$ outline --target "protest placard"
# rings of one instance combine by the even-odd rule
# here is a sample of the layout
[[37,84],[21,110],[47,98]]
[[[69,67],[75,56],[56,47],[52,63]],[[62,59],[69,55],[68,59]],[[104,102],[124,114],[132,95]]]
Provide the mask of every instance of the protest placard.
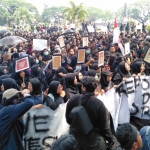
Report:
[[41,51],[46,48],[47,48],[47,40],[41,39],[33,39],[33,50],[37,50]]
[[17,72],[30,68],[29,61],[28,57],[24,57],[15,61],[15,72]]
[[94,27],[90,25],[91,26],[87,26],[88,32],[95,32]]
[[78,51],[77,64],[84,63],[85,61],[85,49],[79,49]]
[[52,58],[52,68],[55,69],[59,69],[57,68],[61,67],[61,55],[53,55]]
[[58,37],[58,40],[61,48],[65,47],[65,45],[63,36],[59,36],[61,37]]
[[88,47],[88,37],[83,37],[82,43],[83,41],[83,47]]
[[123,56],[125,55],[125,50],[122,44],[120,42],[118,45],[121,51]]
[[75,24],[70,24],[70,28],[74,28],[73,29],[75,28]]
[[129,42],[127,43],[125,43],[125,55],[129,54],[130,52],[130,46]]
[[100,66],[104,65],[104,51],[100,51],[102,52],[99,52],[98,57],[98,66]]
[[150,63],[150,49],[149,47],[145,55],[143,60],[149,63]]

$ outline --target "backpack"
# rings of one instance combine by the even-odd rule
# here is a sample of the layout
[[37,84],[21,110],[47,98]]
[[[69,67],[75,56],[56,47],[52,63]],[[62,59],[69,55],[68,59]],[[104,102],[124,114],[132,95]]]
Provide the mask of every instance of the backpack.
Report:
[[78,103],[78,106],[73,108],[71,112],[70,113],[71,121],[71,125],[75,128],[77,132],[82,134],[87,135],[93,128],[93,126],[87,113],[85,109],[82,105],[82,96],[80,95]]

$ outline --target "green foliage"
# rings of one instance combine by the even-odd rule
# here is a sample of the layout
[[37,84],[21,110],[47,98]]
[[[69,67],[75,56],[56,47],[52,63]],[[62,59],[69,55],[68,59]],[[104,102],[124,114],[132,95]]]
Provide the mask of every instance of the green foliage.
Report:
[[33,15],[31,14],[27,8],[23,7],[20,7],[16,9],[13,15],[14,20],[18,23],[22,23],[20,22],[23,21],[23,23],[31,23],[33,19]]
[[87,12],[87,20],[90,21],[96,21],[97,20],[103,16],[103,12],[100,8],[90,7],[86,7],[86,9],[85,9]]
[[0,0],[0,19],[2,18],[4,20],[5,24],[11,24],[12,21],[16,21],[14,19],[14,14],[16,11],[17,9],[17,12],[19,8],[22,7],[27,10],[26,11],[26,13],[28,9],[28,12],[33,14],[36,16],[34,16],[37,21],[40,19],[39,13],[36,7],[30,3],[25,2],[27,1],[21,0]]
[[133,25],[137,23],[133,20],[129,20],[130,21],[128,21],[131,27]]
[[147,24],[146,29],[150,34],[150,25],[148,25]]
[[129,16],[134,19],[140,22],[140,23],[144,23],[149,19],[150,11],[150,1],[148,0],[143,0],[132,4],[129,9]]
[[82,3],[78,5],[74,5],[76,4],[72,1],[70,1],[70,6],[72,7],[66,7],[68,8],[64,9],[63,14],[65,18],[66,19],[72,22],[83,22],[81,21],[86,20],[87,16],[87,12],[86,11],[83,7],[83,4]]
[[61,18],[63,18],[62,15],[63,12],[66,7],[63,6],[57,7],[52,6],[54,7],[45,8],[42,14],[42,21],[45,22],[49,22],[47,23],[51,22],[51,19],[53,19],[57,16],[56,15],[60,17]]
[[105,23],[111,20],[112,18],[113,20],[113,14],[110,10],[106,10],[103,12],[102,19],[104,23],[105,21]]

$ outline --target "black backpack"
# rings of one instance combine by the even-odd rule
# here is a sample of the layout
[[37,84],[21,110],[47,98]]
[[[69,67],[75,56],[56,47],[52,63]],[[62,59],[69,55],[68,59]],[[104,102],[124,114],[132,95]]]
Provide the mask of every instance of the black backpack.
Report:
[[71,124],[76,130],[77,132],[83,134],[87,135],[93,128],[93,126],[87,113],[85,109],[82,105],[82,96],[80,95],[78,103],[78,106],[73,108],[71,112],[70,111],[71,122],[72,120]]

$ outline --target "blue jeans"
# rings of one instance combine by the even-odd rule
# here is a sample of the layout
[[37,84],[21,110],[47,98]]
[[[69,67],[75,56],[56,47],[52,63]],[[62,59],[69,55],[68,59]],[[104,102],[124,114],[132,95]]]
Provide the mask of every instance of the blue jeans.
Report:
[[139,150],[150,150],[150,126],[145,126],[140,130],[140,134],[142,139],[142,148]]

